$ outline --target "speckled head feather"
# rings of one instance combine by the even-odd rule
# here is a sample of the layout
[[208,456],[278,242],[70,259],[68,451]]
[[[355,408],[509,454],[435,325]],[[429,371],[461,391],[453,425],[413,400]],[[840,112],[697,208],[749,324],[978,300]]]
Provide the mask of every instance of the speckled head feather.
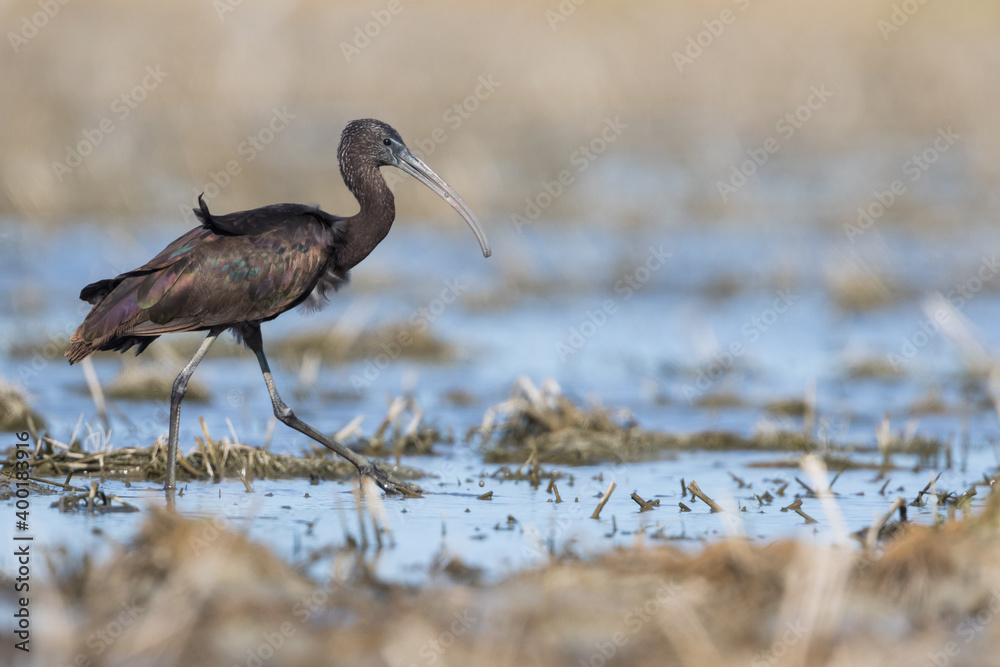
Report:
[[406,146],[398,131],[383,121],[369,118],[350,121],[342,132],[337,157],[343,180],[352,193],[357,195],[359,186],[374,175],[370,172],[384,166],[391,166],[397,164],[390,147],[395,145]]

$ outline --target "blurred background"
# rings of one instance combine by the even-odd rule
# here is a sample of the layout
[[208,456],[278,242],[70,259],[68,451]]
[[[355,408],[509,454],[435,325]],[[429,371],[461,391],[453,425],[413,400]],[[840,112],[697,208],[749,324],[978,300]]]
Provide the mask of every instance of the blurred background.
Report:
[[[373,116],[389,121],[409,142],[428,141],[427,159],[487,218],[502,223],[570,162],[572,152],[598,135],[607,118],[620,118],[627,128],[571,197],[560,198],[544,212],[546,224],[569,218],[620,228],[624,224],[689,226],[725,222],[752,225],[792,218],[797,225],[841,225],[914,152],[924,149],[942,126],[962,135],[951,156],[884,221],[956,229],[993,213],[1000,135],[995,120],[999,6],[985,0],[906,4],[849,0],[830,8],[785,0],[652,3],[463,3],[438,0],[389,2],[268,4],[180,1],[160,8],[100,0],[83,5],[62,4],[51,18],[39,2],[5,2],[1,19],[8,37],[0,77],[3,85],[0,170],[0,213],[24,222],[63,222],[88,218],[174,219],[231,159],[242,168],[215,203],[228,211],[280,201],[317,201],[333,212],[354,206],[336,174],[335,151],[340,131],[351,118]],[[771,135],[781,147],[739,193],[723,203],[715,183]],[[774,129],[777,122],[807,102],[814,86],[831,94],[790,136]],[[267,126],[276,108],[293,117],[254,159],[239,146]],[[404,213],[440,213],[430,194],[407,182]],[[56,169],[88,134],[101,142],[67,173]],[[92,134],[108,118],[114,129]],[[147,67],[163,72],[159,80],[148,78]]]
[[[398,173],[385,173],[397,195],[397,226],[326,313],[307,319],[289,315],[264,328],[287,378],[331,430],[359,412],[382,413],[386,394],[423,391],[423,401],[444,426],[467,427],[507,393],[518,375],[556,378],[569,392],[632,408],[643,423],[674,431],[720,427],[749,432],[768,424],[770,406],[817,402],[831,432],[869,440],[885,412],[947,437],[972,426],[996,435],[987,379],[1000,311],[992,263],[1000,141],[997,118],[1000,6],[986,1],[920,3],[849,0],[830,7],[794,1],[462,3],[445,0],[258,4],[221,0],[143,6],[112,0],[84,3],[6,2],[0,11],[8,45],[1,52],[0,213],[3,217],[3,374],[65,430],[93,409],[81,374],[60,359],[66,338],[87,311],[75,298],[82,285],[138,266],[194,223],[189,211],[202,191],[213,211],[228,212],[284,201],[321,204],[329,212],[352,215],[357,206],[341,182],[334,157],[341,129],[353,117],[383,118],[473,206],[494,241],[494,257],[483,261],[463,223],[425,188]],[[242,409],[241,435],[266,432],[266,397],[252,362],[236,355],[201,369],[210,422]],[[139,362],[162,366],[160,396],[194,344],[179,336],[179,348],[161,339]],[[122,418],[153,419],[154,429],[118,426],[145,443],[166,428],[160,409],[133,399]],[[96,359],[101,382],[113,382],[137,361],[105,354]],[[388,354],[399,331],[419,328],[430,347]],[[802,409],[778,413],[801,427]],[[356,339],[372,344],[343,352]],[[392,358],[373,370],[381,352]]]

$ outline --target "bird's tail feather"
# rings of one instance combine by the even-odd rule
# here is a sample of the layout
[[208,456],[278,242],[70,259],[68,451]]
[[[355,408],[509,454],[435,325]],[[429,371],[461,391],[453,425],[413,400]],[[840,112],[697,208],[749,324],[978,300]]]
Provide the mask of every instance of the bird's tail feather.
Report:
[[81,325],[75,330],[70,339],[70,347],[64,354],[71,364],[78,362],[97,350],[126,349],[136,344],[137,340],[129,342],[131,330],[144,319],[144,312],[137,304],[138,281],[126,280],[120,283],[96,303]]

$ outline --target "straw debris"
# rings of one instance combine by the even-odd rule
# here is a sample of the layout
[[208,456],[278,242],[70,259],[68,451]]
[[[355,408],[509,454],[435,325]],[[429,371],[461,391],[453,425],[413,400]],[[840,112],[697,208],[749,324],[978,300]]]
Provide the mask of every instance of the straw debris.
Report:
[[610,410],[596,404],[587,409],[580,408],[563,395],[557,383],[549,378],[538,387],[524,376],[517,380],[510,399],[492,407],[487,411],[480,428],[484,438],[486,462],[522,462],[535,451],[538,462],[577,465],[586,465],[608,460],[637,461],[660,457],[666,452],[685,450],[757,450],[812,451],[817,445],[801,433],[780,431],[759,433],[749,438],[726,432],[708,432],[689,435],[675,435],[641,429],[628,410]]
[[[199,439],[198,447],[186,453],[179,451],[177,475],[179,480],[220,480],[226,478],[247,479],[316,478],[327,481],[356,477],[357,471],[353,465],[317,446],[299,456],[275,454],[265,449],[225,440]],[[122,448],[89,453],[66,448],[53,447],[51,438],[46,437],[37,456],[28,461],[37,477],[53,476],[58,478],[86,473],[95,474],[111,479],[164,481],[166,468],[166,446],[162,438],[149,448]],[[402,479],[419,479],[424,475],[415,469],[403,466],[391,466],[391,472]],[[0,473],[7,474],[13,469],[14,460],[12,453],[4,463]]]

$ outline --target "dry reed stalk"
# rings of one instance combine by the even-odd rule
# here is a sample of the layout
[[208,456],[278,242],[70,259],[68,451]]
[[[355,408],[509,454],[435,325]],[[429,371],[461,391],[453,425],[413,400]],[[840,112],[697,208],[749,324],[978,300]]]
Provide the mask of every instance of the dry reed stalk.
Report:
[[693,480],[687,487],[694,497],[699,499],[711,508],[711,512],[715,513],[724,511],[724,509],[708,496],[702,492],[696,481]]
[[813,524],[819,522],[813,518],[801,509],[802,503],[802,499],[796,499],[793,503],[780,509],[784,512],[791,510],[797,514],[805,520],[807,524]]
[[593,519],[599,519],[602,510],[616,487],[616,482],[611,482],[611,483],[596,507],[590,518]]
[[631,499],[638,504],[640,508],[640,512],[652,511],[659,506],[659,500],[651,501],[647,501],[642,498],[638,494],[633,492],[630,496]]

